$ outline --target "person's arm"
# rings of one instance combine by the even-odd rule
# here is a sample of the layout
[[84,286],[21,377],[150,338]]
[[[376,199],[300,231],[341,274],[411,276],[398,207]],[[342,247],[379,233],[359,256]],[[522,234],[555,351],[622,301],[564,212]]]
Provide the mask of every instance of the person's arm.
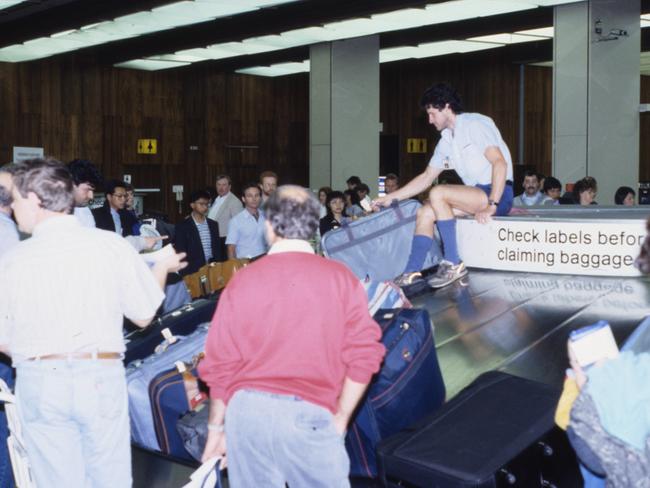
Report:
[[368,386],[368,383],[357,383],[346,376],[344,383],[338,402],[336,414],[334,416],[334,424],[337,431],[340,435],[343,435],[347,429],[351,417],[357,406],[364,394]]
[[498,203],[504,192],[507,173],[507,164],[501,150],[495,146],[488,146],[483,154],[492,166],[491,191],[488,199],[496,203],[492,205],[488,202],[485,208],[475,214],[476,220],[481,223],[487,223],[496,212]]
[[[174,254],[155,263],[151,270],[154,277],[163,292],[164,292],[168,272],[176,272],[186,267],[187,263],[184,259],[186,255],[185,253],[174,253]],[[153,316],[143,319],[128,318],[137,326],[143,328],[150,324],[154,316]]]
[[211,399],[210,406],[208,424],[208,433],[204,450],[202,455],[201,462],[205,462],[210,459],[218,456],[222,458],[221,468],[226,467],[226,439],[224,427],[224,423],[226,408],[225,403],[220,399]]
[[232,244],[227,244],[226,249],[227,247],[227,258],[230,259],[236,259],[236,245]]
[[441,172],[441,168],[435,168],[428,165],[424,172],[418,175],[406,184],[394,192],[384,196],[376,198],[372,202],[373,209],[376,209],[390,205],[391,202],[396,199],[400,201],[415,196],[431,187],[434,181]]

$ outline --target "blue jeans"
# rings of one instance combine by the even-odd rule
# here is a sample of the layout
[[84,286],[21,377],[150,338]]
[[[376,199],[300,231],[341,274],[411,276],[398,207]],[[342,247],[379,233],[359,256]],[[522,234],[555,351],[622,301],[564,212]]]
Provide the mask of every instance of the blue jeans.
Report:
[[117,488],[130,487],[132,483],[127,394],[124,370],[121,360],[100,360],[39,360],[22,362],[17,367],[16,392],[18,413],[23,429],[23,435],[36,486],[69,487]]
[[290,488],[336,488],[349,487],[349,460],[344,444],[344,438],[337,433],[334,427],[332,413],[326,409],[296,397],[249,390],[238,390],[228,404],[225,426],[228,462],[228,480],[232,488],[267,487],[283,488],[287,482]]

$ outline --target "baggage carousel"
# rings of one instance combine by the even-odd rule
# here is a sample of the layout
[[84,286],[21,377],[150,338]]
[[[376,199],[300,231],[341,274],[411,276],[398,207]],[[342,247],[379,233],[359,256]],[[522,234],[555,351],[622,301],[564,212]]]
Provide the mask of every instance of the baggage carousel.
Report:
[[[609,321],[617,341],[620,345],[650,311],[650,280],[643,277],[602,277],[495,271],[471,269],[468,276],[446,288],[421,294],[411,299],[414,306],[427,309],[433,322],[435,339],[439,360],[447,390],[447,399],[451,398],[483,372],[491,370],[500,370],[560,387],[567,367],[566,341],[571,330],[603,320]],[[145,488],[178,488],[187,482],[194,467],[172,461],[167,458],[134,448],[133,453],[134,486]],[[373,486],[365,483],[356,483],[352,486]],[[573,487],[573,482],[567,482],[566,486]]]

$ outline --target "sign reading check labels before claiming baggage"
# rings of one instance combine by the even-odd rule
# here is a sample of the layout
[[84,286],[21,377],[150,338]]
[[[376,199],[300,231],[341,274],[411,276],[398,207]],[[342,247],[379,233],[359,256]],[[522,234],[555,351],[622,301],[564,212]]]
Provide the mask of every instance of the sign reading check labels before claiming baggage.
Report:
[[625,276],[639,276],[640,272],[634,266],[634,261],[638,255],[646,234],[645,222],[641,220],[610,222],[598,220],[564,222],[532,220],[527,221],[502,218],[483,225],[472,219],[458,219],[459,250],[467,266],[490,269],[580,275]]

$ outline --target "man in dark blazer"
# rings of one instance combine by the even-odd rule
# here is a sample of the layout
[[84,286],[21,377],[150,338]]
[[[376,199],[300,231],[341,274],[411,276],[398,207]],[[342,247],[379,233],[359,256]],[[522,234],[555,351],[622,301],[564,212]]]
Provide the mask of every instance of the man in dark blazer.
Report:
[[185,252],[188,266],[181,271],[181,276],[193,273],[209,262],[226,260],[219,239],[219,226],[217,222],[207,218],[210,200],[210,195],[205,191],[195,191],[190,197],[191,214],[184,220],[176,225],[174,246],[177,252]]
[[125,210],[127,194],[125,182],[115,180],[109,180],[104,185],[106,199],[103,206],[92,210],[97,228],[115,232],[124,237],[132,235],[133,224]]

